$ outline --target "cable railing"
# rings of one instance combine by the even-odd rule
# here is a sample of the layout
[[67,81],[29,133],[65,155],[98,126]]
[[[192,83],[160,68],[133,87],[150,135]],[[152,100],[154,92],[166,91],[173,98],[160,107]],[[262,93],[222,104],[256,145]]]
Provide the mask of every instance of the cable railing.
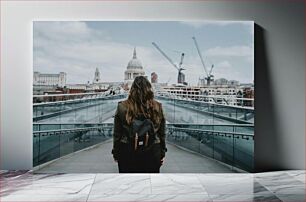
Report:
[[96,96],[90,95],[92,96],[80,99],[78,99],[52,102],[36,103],[33,104],[33,120],[34,122],[53,117],[61,116],[61,115],[69,113],[88,108],[102,105],[109,101],[117,100],[118,101],[125,98],[127,94],[116,94],[118,95]]
[[[221,124],[217,125],[205,124],[167,124],[166,130],[167,136],[167,141],[171,142],[175,144],[189,149],[193,151],[240,169],[252,172],[254,167],[253,163],[254,143],[254,125],[250,124]],[[34,152],[33,163],[36,166],[55,159],[102,142],[112,137],[113,131],[113,123],[108,123],[98,124],[94,123],[90,124],[78,123],[74,124],[68,123],[66,124],[33,124],[33,148]]]
[[112,137],[112,130],[113,126],[108,124],[81,124],[77,125],[71,124],[46,124],[42,125],[38,124],[34,124],[33,129],[33,166],[37,166],[50,161],[89,147],[95,145],[104,141]]
[[61,94],[57,94],[37,95],[33,95],[33,106],[49,105],[53,103],[55,104],[64,103],[70,103],[95,99],[104,98],[114,97],[123,96],[121,95],[127,96],[127,94],[126,92],[118,93],[111,93],[107,91],[108,92],[88,93],[79,93]]
[[189,93],[187,92],[183,93],[173,93],[165,91],[156,91],[156,96],[168,98],[172,99],[196,101],[202,102],[219,105],[228,106],[239,107],[241,108],[254,109],[254,98],[248,98],[240,97],[236,95],[232,95],[230,94],[226,95],[222,94],[218,95],[204,95]]
[[[36,122],[40,121],[72,122],[90,122],[95,118],[99,124],[112,116],[116,107],[118,102],[126,98],[124,95],[117,96],[78,101],[69,101],[58,103],[54,103],[38,105],[33,105],[33,121]],[[170,122],[182,122],[182,118],[181,115],[184,114],[185,122],[191,123],[194,122],[210,123],[227,122],[243,124],[253,124],[255,112],[253,110],[234,107],[223,106],[194,101],[182,100],[177,100],[165,98],[157,98],[162,103],[163,103],[165,115],[169,118]],[[193,121],[188,119],[193,119]],[[198,121],[194,119],[199,119]]]
[[[179,98],[171,99],[167,97],[157,97],[157,99],[166,104],[172,105],[172,106],[176,107],[184,108],[197,113],[201,113],[213,117],[232,122],[236,123],[245,124],[253,124],[254,122],[255,110],[251,108],[242,107],[238,106],[231,106],[216,104],[205,102],[194,100],[181,99]],[[177,110],[173,107],[173,111]]]
[[207,130],[187,128],[171,126],[167,126],[167,140],[175,144],[189,149],[195,152],[222,162],[228,165],[247,171],[252,172],[254,168],[254,134],[234,132],[214,130]]
[[209,131],[216,131],[231,132],[242,133],[246,133],[251,135],[254,134],[254,124],[203,124],[185,123],[168,123],[167,126],[169,127],[184,128],[193,129],[197,129]]
[[[110,118],[110,116],[106,117],[96,118],[105,114],[110,110],[114,111],[118,101],[125,99],[127,95],[125,94],[121,94],[119,95],[112,95],[105,97],[97,97],[85,99],[81,99],[48,103],[38,103],[33,105],[33,121],[36,122],[51,118],[52,120],[57,119],[62,122],[61,118],[65,116],[65,120],[69,116],[74,123],[81,119],[85,122],[89,122],[93,119],[96,119],[100,124],[102,119]],[[254,124],[254,117],[255,113],[253,109],[238,107],[240,106],[227,106],[208,103],[192,100],[176,99],[172,99],[164,97],[157,97],[157,100],[161,102],[166,106],[165,111],[166,115],[173,116],[173,122],[178,122],[181,117],[176,113],[184,109],[188,110],[188,117],[192,119],[198,115],[202,117],[201,119],[209,120],[211,122],[215,119],[224,120],[228,122],[243,124]]]

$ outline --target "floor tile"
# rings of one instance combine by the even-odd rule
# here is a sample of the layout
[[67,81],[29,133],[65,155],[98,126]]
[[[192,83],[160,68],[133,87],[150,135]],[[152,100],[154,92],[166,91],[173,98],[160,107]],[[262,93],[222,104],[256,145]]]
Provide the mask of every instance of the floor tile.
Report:
[[179,202],[210,202],[212,201],[207,195],[203,194],[204,195],[200,194],[180,195],[170,195],[166,194],[160,195],[152,194],[148,195],[136,194],[131,194],[127,195],[92,195],[88,198],[88,202],[94,201],[99,202],[116,202],[123,201],[121,202],[132,201],[136,201],[143,202],[141,201],[154,202],[166,201]]
[[12,195],[1,197],[1,201],[4,202],[18,202],[16,201],[25,202],[32,202],[30,201],[43,202],[47,201],[51,202],[55,201],[62,202],[67,202],[71,201],[75,202],[86,202],[88,196],[87,194],[79,195],[67,195],[69,194],[63,195],[56,194],[48,195],[40,195],[32,194],[28,195],[20,194],[12,194]]
[[92,185],[94,181],[95,174],[35,174],[33,175],[29,175],[18,180],[13,180],[6,185],[4,189],[1,189],[1,196],[10,194],[27,195],[33,194],[37,195],[66,194],[88,194]]
[[228,201],[229,202],[251,202],[255,201],[272,202],[281,202],[281,200],[279,198],[272,194],[266,195],[237,195],[229,194],[223,195],[210,195],[210,198],[214,201],[224,202]]
[[253,177],[247,174],[199,174],[197,176],[200,182],[204,187],[209,194],[217,195],[222,194],[233,194],[240,195],[238,194],[249,195],[253,195],[254,191],[254,182]]
[[276,196],[282,200],[284,202],[305,202],[305,193],[303,194],[276,194]]
[[285,172],[290,176],[291,176],[295,179],[301,181],[303,183],[305,183],[306,175],[305,176],[305,171],[295,170],[296,171],[291,171]]
[[305,187],[305,183],[301,182],[302,181],[297,180],[285,172],[278,172],[276,173],[270,173],[258,175],[255,178],[259,183],[267,188],[267,189],[275,194],[295,194],[299,195],[300,194],[304,194],[306,191]]
[[305,184],[301,179],[305,173],[304,171],[284,171],[252,174],[246,173],[201,174],[182,173],[178,174],[116,174],[72,173],[68,174],[62,173],[54,173],[40,174],[23,171],[10,171],[8,172],[1,172],[1,192],[0,190],[1,201],[85,201],[88,197],[88,201],[175,201],[251,201],[300,202],[305,201]]
[[207,193],[206,191],[196,176],[196,174],[181,174],[177,175],[173,174],[151,174],[152,194],[167,194],[171,195],[190,194],[199,194],[206,195]]
[[97,174],[96,178],[90,192],[91,195],[101,195],[106,194],[110,195],[125,194],[151,194],[151,188],[150,175],[148,174]]

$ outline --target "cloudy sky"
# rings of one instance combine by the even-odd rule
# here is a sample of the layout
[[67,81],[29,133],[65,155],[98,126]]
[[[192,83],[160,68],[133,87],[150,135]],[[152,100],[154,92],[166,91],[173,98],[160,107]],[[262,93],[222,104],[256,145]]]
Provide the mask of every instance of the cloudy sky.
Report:
[[205,73],[193,41],[192,36],[196,37],[207,67],[214,64],[213,75],[217,78],[233,79],[245,83],[254,81],[254,35],[253,22],[225,21],[188,21],[184,22],[170,21],[54,21],[35,21],[33,26],[34,30],[33,43],[34,63],[34,71],[45,73],[57,73],[62,71],[67,73],[67,83],[85,83],[93,80],[95,69],[99,67],[102,81],[123,81],[126,68],[129,61],[132,57],[134,47],[136,47],[138,59],[142,62],[146,75],[150,76],[153,71],[158,74],[159,82],[166,82],[175,83],[177,79],[177,71],[155,48],[151,42],[157,43],[160,47],[175,63],[179,63],[181,51],[185,53],[184,63],[182,67],[186,68],[185,73],[187,82],[194,85],[198,83],[199,77],[203,77]]

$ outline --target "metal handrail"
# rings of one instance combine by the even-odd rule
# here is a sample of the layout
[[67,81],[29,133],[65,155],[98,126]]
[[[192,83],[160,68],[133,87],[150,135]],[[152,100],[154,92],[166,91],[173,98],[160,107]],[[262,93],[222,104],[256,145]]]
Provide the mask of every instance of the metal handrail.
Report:
[[219,99],[228,98],[238,100],[254,101],[254,98],[243,98],[235,97],[232,95],[225,95],[221,96],[217,95],[205,95],[189,94],[177,94],[165,92],[160,93],[159,91],[157,94],[158,95],[163,95],[172,96],[176,97],[176,96],[180,97],[184,96],[188,97],[189,96],[197,97],[210,98],[221,98]]
[[33,95],[33,98],[49,97],[53,97],[64,96],[64,97],[66,96],[70,96],[85,95],[94,95],[105,94],[105,92],[100,92],[98,93],[77,93],[61,94],[55,94],[39,95]]
[[[91,98],[93,97],[89,97],[87,98],[86,96],[86,99],[80,98],[67,100],[61,101],[47,102],[37,103],[33,103],[33,107],[37,106],[48,105],[53,105],[65,103],[72,103],[80,101],[95,100],[99,100],[99,99],[115,97],[125,95],[127,94],[115,94],[117,95],[112,95],[106,96],[106,95],[103,97],[97,97]],[[69,94],[72,95],[74,94]]]
[[244,133],[234,132],[224,131],[208,130],[197,129],[187,128],[182,128],[172,127],[171,129],[182,131],[200,132],[207,132],[205,133],[211,132],[212,134],[215,133],[220,133],[224,134],[237,135],[245,136],[254,137],[254,135],[252,134]]
[[[243,127],[254,127],[254,124],[206,124],[188,123],[168,123],[165,125],[184,125],[201,126],[231,126],[236,127],[234,126]],[[59,123],[61,124],[55,123],[35,123],[32,125],[113,125],[113,123],[100,123],[92,122],[94,123],[89,122],[83,123],[85,122],[80,123],[74,122],[72,123]]]
[[[254,111],[254,107],[244,107],[240,106],[228,105],[221,104],[208,102],[205,102],[197,100],[193,100],[187,99],[189,100],[182,98],[176,98],[180,96],[178,96],[177,95],[175,99],[177,100],[191,102],[203,103],[208,104],[219,106],[233,108],[241,109],[245,109],[249,110]],[[164,97],[163,97],[161,98],[166,98]],[[174,99],[173,97],[172,99]]]
[[104,126],[99,126],[101,127],[93,127],[77,128],[62,129],[54,130],[49,130],[37,131],[33,131],[33,134],[44,133],[48,133],[61,132],[76,131],[83,131],[95,129],[100,129]]
[[[234,135],[248,136],[253,137],[253,135],[252,134],[236,132],[223,131],[209,130],[198,129],[188,128],[170,127],[167,129],[173,129],[183,131],[203,132],[223,133]],[[42,133],[58,132],[75,131],[81,131],[93,129],[99,129],[103,127],[107,127],[108,126],[103,124],[96,124],[102,126],[94,127],[74,128],[64,129],[49,130],[37,131],[33,131],[33,134]],[[113,127],[111,124],[107,124],[109,125],[108,127]],[[57,124],[53,124],[53,125],[57,125]],[[58,124],[58,125],[62,125],[60,124]]]

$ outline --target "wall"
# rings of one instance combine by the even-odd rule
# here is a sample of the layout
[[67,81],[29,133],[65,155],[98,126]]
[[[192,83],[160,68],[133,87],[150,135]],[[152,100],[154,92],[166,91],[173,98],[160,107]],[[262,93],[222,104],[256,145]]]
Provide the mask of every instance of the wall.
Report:
[[71,20],[76,19],[91,20],[96,19],[107,20],[111,19],[122,20],[184,20],[188,19],[205,20],[253,20],[257,24],[255,36],[256,44],[255,56],[256,114],[255,145],[255,156],[257,171],[284,169],[305,169],[305,163],[305,47],[305,29],[304,2],[299,0],[289,1],[277,1],[272,0],[266,1],[221,0],[216,1],[154,1],[99,1],[83,2],[79,1],[62,2],[48,1],[42,2],[20,1],[1,1],[1,153],[1,169],[32,169],[32,78],[33,74],[32,63],[32,20]]

